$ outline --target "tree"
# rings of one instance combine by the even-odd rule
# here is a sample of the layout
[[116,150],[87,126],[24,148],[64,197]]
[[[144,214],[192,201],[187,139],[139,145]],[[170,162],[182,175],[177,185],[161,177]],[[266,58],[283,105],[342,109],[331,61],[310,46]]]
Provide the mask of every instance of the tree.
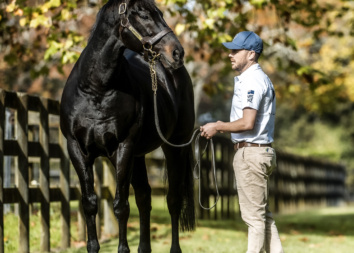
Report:
[[[178,0],[160,0],[169,6],[167,11],[173,16],[179,15],[175,22],[176,32],[183,40],[184,44],[189,43],[187,54],[192,57],[186,59],[193,63],[190,72],[197,77],[196,84],[202,80],[205,91],[211,95],[220,90],[224,81],[221,77],[228,75],[231,71],[226,54],[221,45],[222,42],[231,40],[233,35],[242,30],[253,30],[261,36],[265,44],[265,50],[261,60],[274,80],[276,85],[280,102],[292,100],[294,107],[301,105],[310,111],[315,111],[319,113],[332,112],[337,103],[343,101],[353,101],[352,77],[349,73],[353,63],[352,47],[350,42],[354,33],[351,14],[354,8],[353,3],[347,1],[319,0],[309,0],[305,1],[293,0],[286,0],[221,1],[213,0],[209,1],[197,0],[190,1]],[[204,74],[200,74],[200,68],[204,68]],[[332,47],[331,55],[327,52]],[[340,57],[335,53],[341,51]]]
[[[354,66],[354,18],[352,14],[354,10],[354,2],[342,0],[209,0],[156,0],[168,23],[175,31],[186,51],[186,65],[191,75],[195,86],[196,110],[203,93],[212,97],[218,94],[218,100],[231,98],[233,87],[231,70],[226,51],[220,44],[225,41],[230,41],[237,32],[244,30],[253,30],[261,36],[265,45],[261,65],[270,76],[276,87],[278,107],[278,128],[287,130],[277,132],[281,147],[294,152],[305,152],[310,155],[330,156],[333,160],[345,159],[349,167],[354,168],[353,152],[354,132],[352,126],[354,122],[354,74],[352,70]],[[85,44],[96,13],[106,0],[6,0],[0,4],[0,56],[5,60],[0,62],[0,84],[7,89],[34,92],[47,91],[43,95],[58,99],[65,80],[73,64],[79,56]],[[310,142],[316,138],[326,138],[327,135],[319,136],[312,134],[318,127],[306,127],[310,124],[325,125],[323,133],[335,131],[346,151],[339,149],[323,151],[315,150]],[[224,111],[227,118],[229,108],[219,109],[218,113]],[[341,127],[330,125],[340,123]],[[40,88],[33,88],[37,83]],[[19,79],[26,80],[19,83]],[[217,103],[222,107],[224,103]]]
[[[3,3],[0,6],[0,53],[3,57],[7,65],[3,68],[6,73],[3,82],[6,83],[6,88],[22,91],[27,91],[32,86],[35,79],[41,76],[47,78],[51,69],[56,68],[62,74],[64,74],[64,66],[75,62],[78,58],[80,54],[80,50],[84,47],[86,42],[82,34],[77,28],[79,24],[75,21],[77,17],[79,6],[75,0],[62,1],[58,0],[38,1],[13,0],[7,4]],[[19,78],[15,77],[21,77],[26,80],[19,86]],[[45,80],[39,85],[46,85]],[[46,90],[51,90],[47,86]],[[53,89],[56,89],[53,84]]]
[[[197,105],[202,88],[209,96],[219,92],[230,93],[233,84],[227,85],[231,72],[226,52],[220,43],[231,40],[234,34],[243,30],[253,30],[261,36],[265,43],[265,49],[262,63],[275,81],[280,102],[292,100],[293,106],[302,105],[309,109],[321,112],[332,111],[339,99],[353,101],[354,95],[351,88],[353,56],[350,43],[353,31],[351,12],[354,8],[352,3],[348,1],[320,0],[253,0],[249,1],[233,0],[220,1],[216,0],[157,0],[157,4],[164,10],[165,17],[181,40],[186,50],[187,67],[194,80]],[[85,45],[88,33],[87,29],[82,30],[77,18],[85,12],[97,13],[98,9],[107,1],[92,0],[88,1],[62,0],[8,0],[0,7],[0,52],[3,56],[8,68],[12,69],[12,73],[5,78],[9,88],[13,88],[17,76],[24,72],[30,71],[29,79],[32,80],[40,76],[48,76],[50,69],[56,66],[63,75],[65,66],[71,66],[76,61]],[[340,57],[333,50],[329,50],[333,46],[342,52]],[[331,100],[327,94],[332,94]]]

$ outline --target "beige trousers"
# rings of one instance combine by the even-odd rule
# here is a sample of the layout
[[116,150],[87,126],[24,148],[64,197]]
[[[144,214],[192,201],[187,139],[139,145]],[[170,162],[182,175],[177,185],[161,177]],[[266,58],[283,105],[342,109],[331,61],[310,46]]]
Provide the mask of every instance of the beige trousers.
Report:
[[268,178],[273,170],[276,166],[276,157],[275,150],[270,147],[246,147],[238,150],[235,155],[233,163],[236,179],[237,188],[242,219],[248,225],[248,248],[247,253],[260,253],[264,252],[269,253],[283,253],[283,251],[277,228],[273,219],[272,214],[268,208],[268,196],[269,192],[268,187]]

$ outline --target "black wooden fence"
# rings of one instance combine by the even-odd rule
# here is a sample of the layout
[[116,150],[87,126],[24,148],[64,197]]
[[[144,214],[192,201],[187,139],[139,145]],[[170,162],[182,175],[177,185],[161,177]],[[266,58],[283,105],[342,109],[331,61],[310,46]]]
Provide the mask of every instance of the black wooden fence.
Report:
[[[49,143],[49,114],[55,115],[59,115],[59,104],[57,101],[26,95],[28,94],[7,92],[0,89],[0,201],[0,252],[4,252],[4,219],[3,214],[4,204],[14,203],[18,203],[19,229],[19,252],[29,252],[29,235],[30,227],[29,223],[30,215],[29,209],[30,203],[41,203],[40,213],[42,234],[41,232],[41,250],[45,252],[49,251],[50,205],[51,201],[61,201],[62,227],[62,240],[61,244],[64,248],[70,246],[70,187],[69,170],[70,164],[66,153],[65,140],[60,136],[58,136],[59,143]],[[17,163],[15,175],[15,186],[10,188],[4,188],[4,160],[6,156],[17,157]],[[29,141],[28,136],[28,119],[29,111],[38,112],[40,119],[38,123],[40,125],[39,138],[38,142]],[[58,188],[50,189],[49,166],[51,158],[56,158],[61,160],[60,185]],[[39,183],[38,187],[30,187],[29,182],[29,157],[40,157]],[[14,110],[14,139],[5,139],[5,129],[9,123],[6,119],[6,113],[7,109]]]
[[[343,165],[317,159],[302,157],[288,154],[277,150],[277,161],[278,167],[272,174],[270,178],[270,207],[273,212],[292,212],[313,206],[325,206],[336,205],[345,200],[346,189],[345,185],[346,171]],[[233,218],[237,213],[238,208],[236,186],[232,163],[233,158],[235,153],[230,139],[220,136],[214,136],[213,141],[215,146],[216,168],[217,182],[220,195],[220,200],[215,209],[210,212],[200,208],[200,218]],[[208,150],[202,162],[202,170],[201,185],[202,189],[201,202],[206,207],[212,205],[216,199],[216,193],[213,176],[210,163],[211,155]]]
[[[4,207],[10,204],[16,204],[18,208],[19,226],[18,253],[31,252],[29,240],[30,234],[30,216],[31,204],[40,204],[41,233],[40,244],[40,252],[50,252],[50,203],[59,201],[61,210],[61,236],[60,249],[70,248],[70,202],[80,200],[81,193],[76,174],[71,166],[66,147],[66,141],[59,129],[59,101],[33,96],[23,93],[8,92],[0,88],[0,253],[4,253]],[[118,224],[113,212],[112,204],[116,188],[114,169],[106,159],[96,159],[94,166],[95,178],[95,191],[99,199],[99,212],[96,219],[98,238],[101,238],[101,234],[118,235]],[[86,241],[86,230],[83,211],[81,206],[78,213],[78,241]],[[152,194],[157,195],[165,194],[161,186],[152,189]],[[147,164],[161,164],[161,160],[150,159]],[[13,183],[6,183],[10,177]],[[11,117],[7,116],[11,111]]]
[[[4,207],[9,204],[18,204],[19,225],[18,252],[30,252],[29,236],[30,232],[30,205],[34,203],[40,203],[41,235],[40,252],[50,252],[50,202],[61,202],[61,240],[60,247],[64,249],[70,247],[70,201],[79,200],[81,196],[79,185],[70,181],[72,171],[66,149],[66,141],[60,133],[59,126],[59,102],[53,100],[32,96],[22,93],[6,92],[0,88],[0,253],[4,252]],[[343,166],[285,154],[278,152],[278,168],[272,177],[271,188],[273,210],[279,211],[310,204],[333,204],[343,199],[344,189],[345,170]],[[232,166],[234,151],[229,139],[216,136],[214,139],[216,160],[216,173],[221,198],[216,208],[211,212],[200,209],[199,218],[231,218],[236,216],[237,199]],[[114,172],[112,167],[103,159],[98,159],[95,163],[95,190],[100,200],[101,206],[97,219],[97,229],[99,239],[103,228],[104,233],[113,235],[118,233],[118,225],[112,210],[112,203],[115,192]],[[203,205],[208,206],[216,199],[209,159],[211,155],[208,151],[202,162],[202,176],[201,180]],[[86,232],[82,209],[78,212],[79,227],[78,240],[85,241]],[[7,115],[8,110],[14,115],[12,134],[8,136],[9,122]],[[10,172],[14,176],[14,185],[4,184],[4,179],[8,177]],[[11,166],[12,172],[8,171],[9,167],[7,162],[10,158],[15,161],[16,166]],[[153,194],[161,194],[161,188],[153,188]],[[35,123],[31,122],[31,117],[34,113],[37,119]],[[37,168],[37,176],[33,176],[35,164]],[[150,160],[147,164],[154,162]],[[157,163],[161,164],[161,159]]]
[[[70,185],[70,163],[66,149],[66,142],[59,130],[58,119],[54,126],[50,126],[50,117],[59,117],[59,105],[58,101],[32,96],[26,94],[9,92],[0,89],[0,218],[0,253],[4,252],[4,206],[8,204],[18,204],[19,227],[18,252],[30,252],[29,244],[30,224],[30,205],[34,203],[40,203],[41,231],[41,239],[40,248],[41,252],[50,252],[50,202],[61,202],[61,240],[60,247],[64,249],[70,247],[70,201],[81,199],[80,187]],[[96,167],[106,166],[106,174],[96,174],[95,179],[95,186],[98,197],[102,200],[112,200],[115,192],[113,171],[109,169],[106,163],[98,159],[95,165],[95,171],[100,172],[104,170]],[[117,224],[110,205],[111,201],[104,203],[106,212],[105,217],[106,221],[104,228],[109,234],[117,234]],[[38,184],[30,184],[33,176],[31,172],[33,158],[40,158]],[[13,113],[13,137],[5,136],[6,129],[10,121],[6,119],[6,113],[10,109]],[[79,240],[85,240],[85,226],[82,211],[79,215]],[[11,166],[12,171],[4,171],[4,160],[12,157],[17,166]],[[14,185],[4,188],[4,179],[10,172],[14,178]],[[37,125],[29,125],[29,117],[30,113],[37,113],[39,119]],[[53,160],[59,161],[59,173],[53,173],[51,166]],[[97,220],[98,231],[101,232],[100,216]],[[33,133],[33,129],[38,129],[38,134]],[[102,186],[102,180],[106,181],[106,186]],[[55,180],[55,184],[51,184],[51,180]]]

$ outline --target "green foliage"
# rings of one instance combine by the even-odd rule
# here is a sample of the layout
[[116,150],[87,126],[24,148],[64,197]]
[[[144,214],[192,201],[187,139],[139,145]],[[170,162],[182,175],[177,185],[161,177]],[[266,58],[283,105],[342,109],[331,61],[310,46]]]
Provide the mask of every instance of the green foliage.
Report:
[[341,163],[345,165],[347,169],[347,175],[346,182],[348,186],[354,185],[354,159],[353,155],[354,151],[354,130],[352,126],[354,123],[354,105],[351,103],[341,103],[337,105],[337,109],[332,113],[328,113],[320,116],[314,113],[309,114],[305,108],[298,108],[294,110],[290,103],[278,106],[277,110],[275,127],[275,148],[279,150],[310,157],[316,157],[325,161],[332,161]]
[[4,54],[4,59],[7,63],[18,75],[23,72],[30,70],[32,79],[34,79],[40,76],[47,76],[52,65],[55,66],[60,70],[67,64],[75,62],[79,58],[81,48],[85,46],[84,37],[77,31],[71,28],[72,20],[77,18],[75,11],[78,8],[76,0],[63,1],[57,0],[49,0],[35,5],[28,5],[27,1],[13,1],[4,8],[0,8],[0,32],[3,36],[0,39],[1,44],[0,53]]
[[[354,77],[342,66],[354,67],[354,50],[349,50],[354,32],[353,19],[350,14],[354,9],[353,4],[345,1],[318,0],[298,1],[253,0],[246,3],[242,1],[210,1],[196,0],[192,1],[172,0],[160,0],[164,4],[168,6],[167,10],[175,16],[179,17],[176,31],[178,35],[189,37],[194,50],[186,53],[194,55],[186,60],[209,62],[210,66],[223,64],[223,69],[218,68],[223,75],[234,74],[229,67],[229,60],[221,43],[226,41],[230,41],[237,32],[244,30],[252,30],[258,33],[263,38],[265,45],[264,55],[261,62],[266,61],[273,65],[270,71],[266,71],[274,82],[277,89],[285,100],[279,99],[280,103],[288,101],[287,97],[293,92],[293,86],[297,85],[301,89],[296,89],[295,94],[305,96],[306,100],[297,101],[292,105],[305,107],[309,111],[314,111],[319,114],[331,112],[340,100],[354,101],[354,94],[352,85]],[[213,82],[206,77],[205,86],[215,86],[203,89],[210,95],[221,92]],[[337,45],[331,44],[332,53],[328,55],[327,46],[330,41],[337,41]],[[334,52],[339,49],[344,53],[339,55]],[[327,63],[327,67],[320,66]],[[272,48],[277,48],[275,52]]]
[[[282,98],[291,93],[291,87],[295,84],[301,87],[297,92],[306,92],[305,96],[310,98],[307,104],[299,104],[309,110],[314,110],[320,113],[333,109],[338,99],[349,99],[354,102],[354,92],[344,92],[352,89],[351,84],[354,77],[349,70],[353,66],[354,50],[346,51],[339,55],[326,55],[327,46],[331,39],[336,40],[341,39],[337,47],[342,48],[348,48],[347,44],[354,32],[353,18],[349,15],[354,8],[351,2],[328,0],[324,1],[314,0],[300,1],[253,0],[248,2],[228,0],[224,1],[214,0],[209,1],[199,0],[158,0],[157,4],[175,19],[175,30],[177,35],[183,39],[187,54],[186,61],[207,62],[211,67],[215,65],[224,65],[216,69],[225,76],[232,73],[226,51],[221,45],[222,42],[230,41],[237,32],[244,30],[255,30],[265,41],[264,60],[276,66],[270,74],[272,79],[280,92]],[[60,72],[65,65],[74,63],[78,58],[82,49],[86,45],[85,34],[81,34],[73,23],[81,6],[74,0],[63,1],[59,0],[47,0],[35,5],[28,5],[26,1],[14,0],[6,4],[2,4],[0,10],[0,51],[4,56],[4,60],[19,73],[31,69],[31,76],[36,77],[48,74],[51,66],[57,66]],[[214,83],[214,77],[199,77],[205,79],[205,86],[215,86],[215,88],[205,88],[212,95],[220,91]],[[299,61],[287,53],[281,53],[282,49],[293,51],[296,56],[303,59]],[[319,98],[328,94],[336,94],[335,99],[326,100]],[[332,67],[330,72],[320,64],[325,62]],[[281,50],[274,53],[270,48],[279,45]],[[298,35],[292,30],[305,31]],[[348,66],[343,71],[342,65]],[[198,75],[197,71],[191,75]],[[296,53],[301,50],[301,55]],[[101,5],[107,1],[101,1]]]

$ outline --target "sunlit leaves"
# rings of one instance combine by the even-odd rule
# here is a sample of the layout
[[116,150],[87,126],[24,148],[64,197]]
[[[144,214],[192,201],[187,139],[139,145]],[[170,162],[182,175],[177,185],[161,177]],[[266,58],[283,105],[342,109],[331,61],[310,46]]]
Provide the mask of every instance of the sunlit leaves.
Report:
[[22,68],[28,69],[27,65],[31,66],[31,76],[46,75],[49,71],[43,71],[43,59],[49,65],[56,64],[60,70],[66,64],[75,62],[78,58],[82,47],[85,44],[84,37],[77,34],[81,31],[73,31],[67,24],[73,21],[76,16],[77,1],[73,0],[62,1],[60,0],[50,0],[44,1],[39,4],[30,4],[26,1],[19,0],[15,0],[6,6],[5,18],[11,22],[4,22],[0,28],[9,32],[5,32],[6,36],[0,39],[2,43],[7,49],[4,59],[9,64],[15,66],[20,70]]
[[12,0],[11,3],[6,6],[6,12],[14,12],[18,7],[16,4],[16,0]]
[[50,17],[46,17],[45,15],[33,15],[34,18],[30,21],[29,27],[32,28],[36,28],[41,25],[42,26],[49,28],[52,24],[52,21]]
[[49,9],[59,7],[61,4],[60,0],[51,0],[43,4],[40,8],[41,9],[43,13],[48,12]]
[[250,3],[256,7],[256,8],[260,8],[266,5],[269,1],[270,0],[250,0]]
[[186,28],[186,24],[177,24],[175,28],[176,35],[178,35],[178,36],[183,32],[184,32]]
[[72,33],[70,35],[69,33],[67,38],[61,42],[56,41],[56,38],[54,37],[49,38],[48,46],[49,44],[49,46],[45,53],[44,58],[46,60],[60,59],[61,66],[70,63],[75,63],[79,57],[80,56],[80,52],[76,51],[75,48],[76,47],[84,46],[80,44],[82,44],[83,38],[82,36],[78,36]]
[[62,48],[62,44],[55,41],[51,41],[49,44],[49,48],[46,51],[44,57],[45,60],[49,60],[50,59]]
[[65,9],[64,8],[61,12],[61,16],[62,20],[66,20],[67,21],[71,19],[73,15],[72,14],[69,10]]

